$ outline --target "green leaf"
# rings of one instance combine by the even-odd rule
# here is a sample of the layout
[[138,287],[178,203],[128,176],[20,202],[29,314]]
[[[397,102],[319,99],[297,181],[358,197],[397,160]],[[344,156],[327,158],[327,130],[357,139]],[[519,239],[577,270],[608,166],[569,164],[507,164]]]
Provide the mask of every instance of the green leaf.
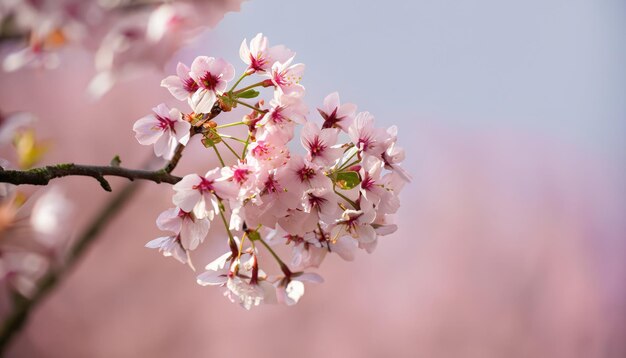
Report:
[[250,99],[259,96],[260,92],[253,89],[250,89],[248,90],[238,94],[237,95],[238,98],[243,98]]
[[336,185],[340,188],[344,190],[349,190],[355,187],[360,183],[361,179],[358,173],[353,171],[345,171],[336,174]]

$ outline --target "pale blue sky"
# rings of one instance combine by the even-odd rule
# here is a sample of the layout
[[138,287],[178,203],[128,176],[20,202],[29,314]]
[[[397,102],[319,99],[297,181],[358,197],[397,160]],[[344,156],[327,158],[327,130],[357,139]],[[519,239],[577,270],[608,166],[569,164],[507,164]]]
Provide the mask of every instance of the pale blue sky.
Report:
[[622,159],[626,134],[626,34],[625,30],[626,6],[621,0],[537,0],[515,1],[487,0],[461,1],[424,0],[408,1],[299,1],[253,0],[243,4],[241,13],[229,13],[213,32],[197,44],[190,53],[225,57],[242,69],[237,53],[241,40],[263,31],[273,44],[283,43],[297,52],[297,60],[308,65],[303,82],[307,88],[307,102],[314,107],[328,93],[337,89],[344,99],[358,104],[360,109],[372,112],[379,121],[389,125],[395,123],[408,130],[421,121],[435,122],[461,129],[493,127],[535,132],[596,150]]

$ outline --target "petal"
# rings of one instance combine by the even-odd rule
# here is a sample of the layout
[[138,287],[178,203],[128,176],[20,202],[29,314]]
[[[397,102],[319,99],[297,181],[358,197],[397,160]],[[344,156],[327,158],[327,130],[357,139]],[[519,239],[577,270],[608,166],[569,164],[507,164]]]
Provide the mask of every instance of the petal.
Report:
[[226,273],[227,272],[211,271],[207,271],[197,276],[197,283],[203,286],[210,285],[221,285],[226,283],[228,279]]
[[162,129],[158,127],[159,122],[153,115],[149,115],[138,120],[134,123],[133,129],[135,132],[135,136],[139,143],[143,145],[150,145],[155,143],[164,133]]
[[[162,103],[152,109],[155,114],[161,117],[166,118],[170,118],[170,109],[166,104]],[[172,118],[170,119],[174,119],[176,118]]]
[[251,61],[250,60],[250,52],[247,45],[246,40],[245,38],[240,45],[239,55],[241,60],[245,63],[249,65],[250,65]]
[[357,226],[356,231],[358,238],[359,243],[367,244],[376,241],[377,236],[375,231],[373,227],[370,225],[359,225],[361,226]]
[[285,289],[286,296],[285,303],[288,305],[293,305],[297,303],[304,294],[305,288],[302,282],[296,280],[292,280]]
[[256,56],[259,52],[264,51],[267,47],[267,41],[268,43],[267,37],[263,36],[263,34],[262,33],[258,33],[250,42],[250,53]]
[[199,244],[199,243],[203,242],[205,238],[209,231],[210,223],[208,219],[204,218],[205,219],[197,219],[193,221],[189,219],[184,220],[183,223],[180,236],[181,236],[181,242],[184,247],[189,250],[195,250]]
[[174,134],[178,142],[184,145],[186,145],[187,144],[190,137],[190,133],[191,125],[189,122],[182,120],[178,121],[174,124],[174,129],[175,133]]
[[330,243],[330,248],[331,252],[338,254],[341,258],[347,261],[353,261],[355,257],[355,252],[357,248],[357,244],[355,240],[345,236],[338,239],[334,244]]
[[323,103],[325,111],[328,114],[332,113],[335,109],[339,107],[340,103],[338,92],[333,92],[325,97]]
[[190,78],[189,74],[190,70],[190,68],[184,64],[180,62],[179,62],[176,69],[177,75],[178,76],[180,80],[184,80]]
[[172,236],[168,236],[164,237],[160,237],[156,239],[152,240],[145,244],[145,247],[150,248],[160,248],[162,245],[170,240],[172,240]]
[[301,133],[301,142],[304,148],[310,149],[309,144],[314,142],[318,136],[320,131],[319,126],[313,122],[306,122],[302,128]]
[[176,207],[172,208],[166,210],[159,215],[156,221],[157,227],[161,230],[170,231],[177,234],[179,233],[181,229],[182,221],[179,215],[180,209]]
[[190,69],[189,76],[197,82],[201,82],[203,76],[208,72],[210,72],[211,66],[215,60],[213,57],[202,56],[198,56],[193,61]]
[[325,281],[324,280],[319,274],[310,272],[305,272],[295,278],[296,280],[306,282],[318,283],[322,283]]
[[184,100],[188,98],[189,94],[185,89],[183,83],[179,77],[174,75],[171,75],[162,80],[160,86],[168,89],[168,90],[176,99],[180,100]]
[[224,269],[228,260],[232,255],[232,253],[231,252],[227,252],[222,255],[210,263],[206,265],[205,269],[211,271],[218,271]]
[[174,151],[177,144],[176,138],[172,136],[170,132],[168,131],[163,133],[163,135],[158,139],[154,145],[154,152],[156,156],[161,157],[167,160],[171,159]]
[[216,58],[210,67],[211,74],[216,75],[222,74],[221,79],[224,81],[230,81],[234,78],[235,72],[234,68],[232,65],[222,58]]
[[216,100],[216,94],[212,91],[200,88],[190,97],[188,98],[188,102],[192,109],[197,113],[210,113],[211,110]]
[[193,187],[201,182],[201,178],[196,174],[185,175],[182,180],[173,186],[173,188],[176,192],[173,197],[173,203],[178,206],[183,210],[187,212],[191,212],[196,204],[201,198],[201,193]]
[[276,61],[280,62],[284,62],[295,55],[291,50],[287,48],[283,45],[272,46],[268,51],[268,56],[270,60],[265,67],[269,68]]

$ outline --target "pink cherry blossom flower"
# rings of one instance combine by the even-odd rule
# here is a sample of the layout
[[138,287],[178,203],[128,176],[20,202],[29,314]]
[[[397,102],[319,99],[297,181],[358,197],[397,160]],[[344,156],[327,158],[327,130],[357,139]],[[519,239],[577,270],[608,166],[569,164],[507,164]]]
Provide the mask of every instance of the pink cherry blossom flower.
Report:
[[385,236],[396,232],[398,228],[396,224],[394,223],[391,215],[377,214],[376,218],[372,224],[378,236]]
[[308,112],[307,108],[303,101],[301,96],[297,94],[287,95],[279,91],[275,91],[274,99],[270,101],[271,108],[269,110],[256,125],[259,130],[258,138],[264,138],[265,130],[271,134],[283,144],[285,144],[293,138],[295,123],[303,124],[307,121],[305,117]]
[[405,150],[397,145],[397,126],[390,126],[387,130],[389,137],[386,143],[386,150],[382,154],[382,161],[383,159],[385,169],[393,171],[397,173],[401,178],[407,182],[411,182],[411,177],[406,170],[399,165],[403,161],[405,157]]
[[178,75],[171,75],[162,80],[161,86],[167,88],[172,95],[179,100],[188,100],[199,88],[198,84],[195,81],[189,74],[190,70],[185,64],[179,62],[176,69]]
[[[349,236],[342,236],[331,240],[328,231],[332,224],[320,223],[319,230],[316,230],[313,234],[317,244],[313,245],[302,245],[303,249],[307,250],[309,254],[302,253],[303,257],[303,266],[299,267],[303,269],[310,267],[318,267],[324,257],[318,258],[321,254],[319,251],[321,250],[323,254],[330,253],[336,254],[346,261],[353,261],[359,244]],[[313,241],[311,235],[306,235],[305,239],[308,243]],[[294,248],[294,260],[295,258],[295,252],[299,245],[295,245]]]
[[246,219],[248,226],[253,227],[259,224],[272,228],[274,228],[278,219],[287,215],[289,209],[293,209],[300,206],[300,200],[301,192],[288,189],[285,184],[285,178],[286,172],[284,166],[276,170],[264,171],[260,172],[257,178],[258,195],[255,203],[248,203],[245,208]]
[[366,154],[379,157],[386,148],[385,146],[385,142],[388,137],[387,133],[381,128],[374,127],[374,117],[368,112],[360,112],[356,117],[354,121],[347,131],[353,144],[361,151]]
[[179,235],[181,245],[186,250],[195,250],[200,243],[203,242],[209,230],[210,222],[208,218],[197,218],[193,212],[187,212],[177,207],[166,210],[159,215],[156,222],[159,229],[169,231]]
[[283,245],[288,245],[293,244],[291,264],[292,269],[297,270],[303,270],[312,267],[319,267],[329,251],[327,244],[327,240],[317,232],[310,232],[303,235],[299,235],[288,232],[279,225],[267,235],[266,240],[269,244],[274,246]]
[[331,230],[331,239],[335,240],[340,237],[348,235],[362,243],[369,243],[376,240],[377,237],[374,229],[371,225],[376,216],[371,204],[366,201],[361,201],[361,209],[357,210],[349,209],[344,211],[340,219],[336,221]]
[[[239,258],[233,258],[231,251],[226,253],[206,266],[206,271],[197,277],[197,283],[204,286],[209,285],[215,285],[224,287],[227,289],[223,294],[233,302],[241,304],[245,308],[249,310],[252,306],[257,306],[264,300],[266,293],[271,287],[265,280],[265,274],[259,270],[255,252],[249,251],[244,253]],[[235,240],[239,245],[239,239]],[[230,261],[230,265],[226,264]]]
[[258,33],[250,42],[250,46],[249,49],[245,38],[240,47],[240,57],[244,63],[248,65],[247,73],[251,74],[257,72],[266,72],[276,62],[284,62],[295,55],[293,52],[282,45],[273,46],[270,49],[267,37],[263,36],[262,33]]
[[192,174],[184,176],[181,181],[174,185],[173,188],[176,192],[173,198],[173,203],[178,206],[183,210],[187,212],[193,211],[197,218],[201,218],[208,217],[211,221],[215,211],[219,211],[219,199],[235,199],[238,193],[237,187],[231,182],[222,177],[220,172],[220,168],[216,168],[206,173],[204,177],[196,174]]
[[173,155],[178,143],[186,145],[189,139],[191,125],[182,119],[182,115],[180,111],[174,108],[170,109],[165,104],[161,104],[153,108],[154,114],[142,118],[135,122],[133,129],[136,134],[136,138],[141,145],[154,145],[154,154],[169,160]]
[[221,169],[221,175],[224,179],[233,183],[239,190],[237,198],[241,200],[248,198],[254,194],[254,189],[255,177],[256,171],[254,167],[245,163],[240,162],[232,166],[228,166]]
[[145,247],[154,249],[158,249],[165,257],[172,257],[184,264],[188,264],[188,258],[187,251],[183,247],[180,239],[180,235],[174,235],[170,236],[160,237],[156,239],[152,240],[145,245]]
[[189,99],[189,104],[196,113],[209,113],[217,99],[217,96],[222,94],[226,90],[228,81],[230,81],[234,78],[235,72],[234,67],[229,63],[223,59],[203,56],[195,57],[192,63],[189,76],[197,83],[199,87],[193,95]]
[[291,240],[294,244],[292,252],[292,256],[291,265],[294,270],[301,270],[309,268],[318,268],[325,258],[329,251],[316,237],[315,233],[312,233],[303,237],[295,235]]
[[250,310],[253,306],[257,306],[265,299],[265,288],[259,283],[263,281],[252,283],[246,277],[242,277],[238,275],[233,275],[227,280],[226,286],[228,289],[224,295],[234,303],[238,303],[247,310]]
[[347,133],[348,129],[352,123],[357,107],[351,103],[340,104],[339,94],[336,91],[326,96],[323,102],[323,108],[318,110],[324,121],[322,128],[338,128]]
[[327,177],[324,174],[320,167],[312,163],[308,162],[301,156],[297,155],[293,155],[290,159],[286,167],[284,167],[285,173],[285,184],[286,188],[300,194],[301,193],[308,189],[317,188],[332,188],[332,181]]
[[303,236],[309,232],[311,232],[317,228],[318,218],[316,215],[312,215],[307,213],[300,209],[295,209],[289,208],[286,213],[278,218],[277,223],[291,234]]
[[301,143],[308,153],[307,159],[313,163],[324,166],[332,165],[342,154],[342,149],[335,147],[337,140],[337,130],[330,128],[320,129],[318,125],[312,122],[308,122],[304,124],[301,133]]
[[364,199],[369,201],[374,205],[378,205],[381,201],[386,199],[390,194],[383,186],[381,182],[382,162],[376,158],[372,157],[368,157],[363,161],[363,165],[361,171],[361,175],[362,179],[360,185],[360,191]]
[[277,139],[275,135],[268,133],[262,137],[264,138],[258,138],[257,141],[249,145],[247,160],[249,165],[256,167],[258,171],[277,168],[286,164],[290,157],[289,149],[283,144],[281,139]]
[[397,172],[393,172],[389,172],[384,175],[380,181],[380,186],[387,192],[380,198],[382,198],[376,207],[377,217],[383,214],[392,214],[397,212],[400,207],[400,202],[399,195],[407,180]]
[[229,265],[226,264],[232,259],[232,253],[229,251],[210,263],[205,267],[205,272],[201,274],[197,277],[197,283],[203,286],[210,285],[219,285],[217,286],[225,285],[228,279]]
[[326,222],[331,222],[337,218],[339,210],[338,201],[338,196],[327,187],[318,187],[304,191],[302,198],[302,201],[304,212],[309,213],[317,219]]
[[290,57],[286,62],[275,62],[271,68],[270,78],[273,84],[283,92],[286,94],[297,93],[304,93],[304,87],[300,83],[304,71],[305,65],[300,63],[292,65],[294,57]]

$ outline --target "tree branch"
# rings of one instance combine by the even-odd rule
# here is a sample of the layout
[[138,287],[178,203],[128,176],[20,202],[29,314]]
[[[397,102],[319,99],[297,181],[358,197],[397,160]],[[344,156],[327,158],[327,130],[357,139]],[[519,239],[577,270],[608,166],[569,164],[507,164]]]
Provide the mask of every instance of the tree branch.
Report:
[[[22,184],[41,185],[47,185],[51,179],[69,176],[87,176],[95,178],[106,191],[112,191],[111,186],[104,177],[109,176],[123,177],[132,181],[136,179],[148,180],[157,183],[163,183],[175,184],[182,178],[169,174],[176,164],[173,160],[161,170],[155,171],[150,171],[124,168],[117,166],[97,166],[73,164],[74,163],[52,165],[23,171],[17,170],[5,170],[0,167],[0,182],[4,182],[18,185]],[[182,152],[182,149],[178,155],[177,162]]]

